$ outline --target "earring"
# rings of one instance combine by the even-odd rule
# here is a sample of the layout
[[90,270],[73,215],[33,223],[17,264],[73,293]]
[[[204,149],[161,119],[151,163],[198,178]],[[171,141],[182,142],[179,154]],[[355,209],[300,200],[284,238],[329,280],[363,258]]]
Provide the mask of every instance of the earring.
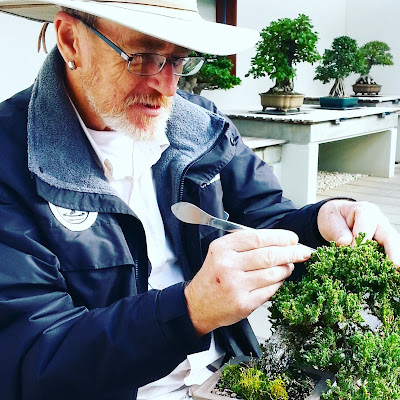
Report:
[[75,62],[73,60],[69,60],[68,63],[68,68],[72,71],[77,69]]

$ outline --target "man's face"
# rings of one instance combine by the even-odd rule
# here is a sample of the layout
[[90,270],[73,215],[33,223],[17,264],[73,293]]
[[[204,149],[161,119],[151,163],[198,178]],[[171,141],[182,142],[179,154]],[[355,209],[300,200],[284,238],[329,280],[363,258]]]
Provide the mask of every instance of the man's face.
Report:
[[[88,59],[82,62],[81,76],[82,92],[90,106],[91,120],[95,120],[97,126],[92,129],[108,129],[121,131],[140,140],[152,140],[160,131],[164,131],[172,103],[172,97],[175,93],[179,77],[175,76],[171,64],[167,63],[158,74],[150,76],[143,76],[131,74],[127,69],[127,62],[115,51],[90,31],[86,29],[87,48]],[[187,56],[187,51],[174,45],[148,36],[111,22],[102,20],[98,24],[97,29],[116,44],[128,54],[139,53],[154,53],[163,55],[167,57],[182,57]]]

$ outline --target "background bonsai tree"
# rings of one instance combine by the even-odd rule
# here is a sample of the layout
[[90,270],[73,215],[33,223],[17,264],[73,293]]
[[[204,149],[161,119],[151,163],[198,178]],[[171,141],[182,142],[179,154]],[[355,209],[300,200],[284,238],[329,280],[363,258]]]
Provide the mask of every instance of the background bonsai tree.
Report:
[[327,370],[336,373],[336,386],[321,398],[332,400],[350,399],[355,400],[400,400],[400,272],[386,256],[382,248],[374,241],[363,241],[364,234],[357,238],[355,247],[337,247],[334,242],[329,246],[320,247],[309,260],[306,274],[300,282],[286,282],[272,299],[271,313],[274,326],[286,329],[294,350],[294,357],[299,364],[312,366],[318,369]]
[[331,49],[326,49],[322,57],[322,64],[316,67],[316,74],[313,80],[319,80],[326,84],[332,80],[336,81],[330,91],[329,95],[333,97],[349,97],[348,92],[347,92],[344,79],[350,75],[350,74],[359,70],[360,62],[357,43],[356,41],[348,36],[341,36],[334,39],[332,43]]
[[241,84],[241,79],[231,73],[233,64],[226,56],[209,55],[205,54],[207,61],[206,63],[197,74],[187,77],[181,77],[179,81],[179,88],[199,95],[203,89],[209,90],[222,89],[227,90]]
[[373,65],[393,65],[393,57],[390,51],[390,47],[386,43],[379,41],[371,41],[359,48],[359,52],[360,62],[359,67],[357,71],[361,76],[356,82],[356,84],[370,84],[375,85],[376,83],[370,75],[370,71]]
[[246,76],[253,75],[254,79],[262,77],[268,76],[276,82],[275,86],[270,89],[268,93],[284,92],[289,94],[293,92],[293,79],[296,74],[295,64],[302,62],[309,62],[311,64],[320,59],[316,46],[318,39],[318,33],[313,31],[313,26],[308,16],[301,14],[295,19],[286,18],[271,22],[270,25],[263,29],[261,33],[261,39],[256,45],[256,54],[251,60],[251,67]]

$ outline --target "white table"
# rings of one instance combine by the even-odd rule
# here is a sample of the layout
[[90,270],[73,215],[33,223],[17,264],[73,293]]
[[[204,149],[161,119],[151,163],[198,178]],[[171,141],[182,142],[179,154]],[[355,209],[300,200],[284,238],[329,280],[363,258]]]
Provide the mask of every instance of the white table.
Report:
[[285,196],[293,200],[296,205],[301,206],[316,201],[317,170],[362,173],[383,177],[390,177],[394,175],[395,156],[399,107],[364,107],[346,110],[330,110],[322,109],[318,106],[306,105],[301,108],[301,113],[290,115],[270,115],[265,113],[233,110],[224,111],[232,120],[242,135],[249,136],[279,139],[287,141],[282,147],[281,176],[281,183]]
[[[352,96],[354,97],[358,97],[359,101],[358,102],[360,106],[371,107],[391,107],[389,106],[399,107],[400,101],[400,95],[377,95],[363,96]],[[400,162],[400,122],[398,128],[397,142],[395,160],[396,162]],[[319,104],[319,97],[305,97],[304,104]],[[400,113],[399,116],[400,119]]]

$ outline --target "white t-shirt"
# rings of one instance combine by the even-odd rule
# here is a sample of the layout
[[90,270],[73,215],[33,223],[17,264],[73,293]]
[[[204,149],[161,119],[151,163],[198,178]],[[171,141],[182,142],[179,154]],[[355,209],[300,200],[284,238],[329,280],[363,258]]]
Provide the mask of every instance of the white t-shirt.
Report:
[[[143,224],[148,251],[148,257],[151,264],[151,273],[149,279],[149,289],[162,289],[184,280],[182,271],[173,252],[170,244],[166,237],[163,223],[158,205],[151,167],[158,161],[162,153],[169,145],[169,141],[165,135],[152,142],[135,141],[121,132],[107,131],[96,131],[88,129],[78,115],[81,124],[104,169],[105,176],[122,200],[126,202]],[[140,388],[138,392],[138,400],[151,399],[173,400],[190,399],[191,388],[201,384],[213,373],[206,367],[222,357],[224,353],[216,344],[213,337],[209,350],[190,355],[167,376],[157,381],[148,384]]]

